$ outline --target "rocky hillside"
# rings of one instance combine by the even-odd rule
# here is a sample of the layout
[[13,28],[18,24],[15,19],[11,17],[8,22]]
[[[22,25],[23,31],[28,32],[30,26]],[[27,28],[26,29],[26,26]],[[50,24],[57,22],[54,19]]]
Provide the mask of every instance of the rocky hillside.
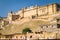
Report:
[[3,30],[0,30],[1,33],[6,35],[11,34],[18,33],[22,33],[22,30],[25,28],[30,28],[34,33],[34,31],[39,32],[39,30],[42,30],[40,26],[41,24],[41,26],[44,25],[50,25],[51,23],[47,21],[38,20],[34,19],[31,20],[20,25],[19,24],[21,23],[17,24],[9,24],[4,27]]

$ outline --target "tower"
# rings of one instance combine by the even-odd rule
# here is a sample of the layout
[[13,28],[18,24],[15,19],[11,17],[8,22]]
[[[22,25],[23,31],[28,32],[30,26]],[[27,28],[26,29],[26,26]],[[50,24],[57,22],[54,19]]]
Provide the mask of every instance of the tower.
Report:
[[10,11],[8,14],[8,19],[10,24],[12,21],[12,13],[14,12]]

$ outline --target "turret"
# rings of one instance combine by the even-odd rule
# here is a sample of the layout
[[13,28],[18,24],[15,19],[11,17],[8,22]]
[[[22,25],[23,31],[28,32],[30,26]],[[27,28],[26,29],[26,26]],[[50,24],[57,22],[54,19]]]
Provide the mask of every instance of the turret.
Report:
[[20,14],[22,19],[23,17],[24,19],[24,13],[26,10],[25,6],[23,9],[22,7],[22,13]]
[[14,12],[10,11],[8,14],[8,19],[10,24],[12,20],[12,13]]
[[36,9],[36,14],[38,17],[38,5],[35,5]]

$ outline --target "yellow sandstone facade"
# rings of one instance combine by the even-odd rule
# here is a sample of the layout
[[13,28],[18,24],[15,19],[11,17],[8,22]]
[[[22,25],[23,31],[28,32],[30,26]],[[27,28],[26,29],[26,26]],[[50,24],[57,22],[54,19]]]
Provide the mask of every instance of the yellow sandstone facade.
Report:
[[[32,18],[40,16],[42,16],[46,15],[46,16],[54,14],[58,13],[57,12],[57,5],[55,4],[48,4],[50,5],[43,6],[39,6],[35,5],[37,6],[32,6],[29,8],[23,8],[19,11],[14,13],[15,12],[9,12],[8,15],[8,19],[12,21],[17,20],[21,20],[23,18]],[[40,17],[40,18],[41,18],[42,17]]]

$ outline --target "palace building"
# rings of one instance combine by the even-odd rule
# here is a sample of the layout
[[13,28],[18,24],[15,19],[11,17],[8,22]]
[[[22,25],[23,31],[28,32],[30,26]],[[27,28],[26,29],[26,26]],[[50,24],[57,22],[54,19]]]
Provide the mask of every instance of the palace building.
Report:
[[[28,8],[25,7],[20,10],[16,12],[12,12],[12,11],[9,12],[7,17],[5,18],[3,18],[3,19],[0,26],[0,38],[7,39],[8,38],[12,39],[16,39],[23,38],[23,39],[28,38],[26,39],[30,38],[43,39],[59,39],[60,37],[59,38],[60,32],[60,4],[54,3],[53,4],[49,4],[44,6],[39,6],[37,5],[28,7]],[[25,35],[26,34],[22,34],[22,30],[26,28],[30,28],[31,31],[32,29],[32,33],[28,33]],[[41,32],[42,32],[42,33],[41,34]],[[37,34],[36,35],[36,33],[37,33]],[[39,36],[38,37],[38,35],[39,35]],[[34,38],[34,36],[35,36],[35,37]]]

